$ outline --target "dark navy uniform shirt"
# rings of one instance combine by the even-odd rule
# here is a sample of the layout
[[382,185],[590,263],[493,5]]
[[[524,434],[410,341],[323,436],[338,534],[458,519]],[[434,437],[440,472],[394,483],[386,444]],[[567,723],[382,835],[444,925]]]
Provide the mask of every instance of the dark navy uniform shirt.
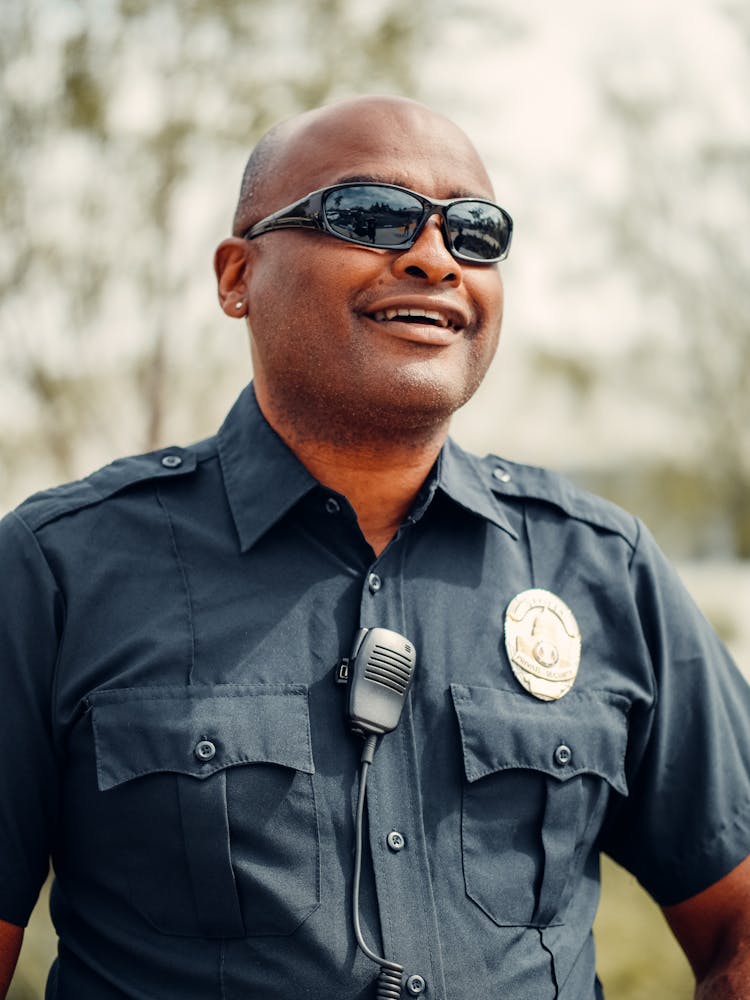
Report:
[[[641,525],[632,517],[545,471],[468,455],[449,441],[406,522],[376,560],[346,499],[317,483],[266,424],[248,388],[214,440],[115,463],[78,483],[35,496],[3,520],[0,532],[0,919],[25,924],[52,859],[56,876],[51,905],[61,947],[46,993],[56,1000],[371,999],[377,970],[355,947],[350,910],[354,805],[361,740],[347,732],[344,689],[334,683],[335,667],[360,627],[382,626],[404,633],[418,648],[417,674],[398,729],[383,738],[369,776],[362,918],[366,941],[405,968],[405,978],[429,1000],[592,1000],[599,995],[591,928],[599,893],[599,853],[604,850],[635,874],[661,905],[683,900],[718,880],[750,852],[750,699],[747,686]],[[557,701],[542,702],[523,689],[511,670],[502,637],[506,608],[529,587],[550,590],[573,611],[583,636],[580,669],[572,690]]]

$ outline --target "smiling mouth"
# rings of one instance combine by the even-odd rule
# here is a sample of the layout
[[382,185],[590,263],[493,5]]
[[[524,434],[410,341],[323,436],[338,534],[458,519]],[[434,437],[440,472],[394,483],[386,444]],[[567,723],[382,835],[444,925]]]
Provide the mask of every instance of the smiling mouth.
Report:
[[378,322],[394,321],[423,326],[432,326],[442,329],[458,330],[458,326],[446,316],[436,311],[417,308],[398,307],[381,310],[371,314],[371,318]]

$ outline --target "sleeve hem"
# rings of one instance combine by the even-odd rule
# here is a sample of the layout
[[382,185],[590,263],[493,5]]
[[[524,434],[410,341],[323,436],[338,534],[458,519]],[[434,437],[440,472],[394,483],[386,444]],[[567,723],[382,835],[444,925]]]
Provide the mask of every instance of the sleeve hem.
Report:
[[671,906],[689,899],[710,887],[727,875],[750,854],[750,801],[725,824],[721,830],[703,838],[700,844],[690,852],[662,863],[657,881],[642,879],[638,873],[634,872],[646,890],[660,906]]

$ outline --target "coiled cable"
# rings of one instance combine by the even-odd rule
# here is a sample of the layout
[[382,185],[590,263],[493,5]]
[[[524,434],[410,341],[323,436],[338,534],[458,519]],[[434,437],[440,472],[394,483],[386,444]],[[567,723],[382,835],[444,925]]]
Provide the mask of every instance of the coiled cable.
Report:
[[359,903],[363,842],[364,805],[366,797],[367,774],[380,738],[376,735],[369,735],[366,739],[360,762],[359,786],[355,826],[355,850],[352,897],[353,925],[358,946],[367,957],[381,967],[377,983],[376,1000],[400,1000],[403,966],[378,955],[368,947],[363,938],[360,924]]

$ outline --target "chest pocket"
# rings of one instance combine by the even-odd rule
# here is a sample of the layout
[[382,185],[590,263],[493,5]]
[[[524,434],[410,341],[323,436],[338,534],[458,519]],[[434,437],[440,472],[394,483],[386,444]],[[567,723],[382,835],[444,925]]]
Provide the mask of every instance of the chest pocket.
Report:
[[628,794],[624,771],[627,699],[604,692],[571,692],[557,702],[540,702],[526,694],[453,684],[451,690],[461,736],[465,781],[462,804],[462,849],[466,894],[499,926],[544,926],[561,922],[560,915],[568,901],[601,826],[610,793]]
[[102,691],[90,695],[102,832],[111,840],[113,866],[123,871],[130,901],[154,927],[167,934],[220,938],[291,933],[319,904],[320,861],[306,687],[294,685],[262,686],[227,685],[209,688],[149,687]]

